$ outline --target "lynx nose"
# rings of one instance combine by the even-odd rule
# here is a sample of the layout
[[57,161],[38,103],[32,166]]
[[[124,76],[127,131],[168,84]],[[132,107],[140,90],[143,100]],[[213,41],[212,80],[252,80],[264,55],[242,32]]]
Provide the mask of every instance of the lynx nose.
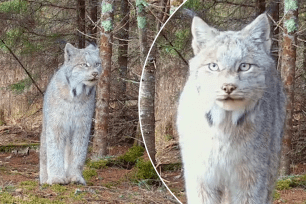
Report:
[[91,74],[95,77],[97,77],[98,73],[99,72],[94,72]]
[[230,94],[237,88],[234,84],[223,84],[221,88],[223,90],[224,90],[225,93]]

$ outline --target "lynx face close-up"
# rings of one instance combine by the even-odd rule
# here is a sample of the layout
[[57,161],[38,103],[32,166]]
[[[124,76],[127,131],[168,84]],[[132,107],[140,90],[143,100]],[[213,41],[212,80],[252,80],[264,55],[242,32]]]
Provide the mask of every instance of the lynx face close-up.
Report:
[[270,26],[266,14],[262,14],[240,31],[219,31],[209,26],[198,17],[194,17],[191,29],[193,37],[192,46],[195,55],[189,62],[189,68],[190,74],[180,98],[177,116],[177,128],[179,135],[181,153],[184,167],[184,173],[187,201],[192,204],[272,204],[274,186],[277,176],[285,116],[285,96],[282,84],[270,54],[271,41],[270,36]]
[[[269,67],[274,66],[274,62],[269,55],[269,49],[271,42],[268,36],[264,36],[270,33],[258,33],[251,37],[258,28],[248,27],[238,32],[229,31],[225,32],[219,32],[213,28],[209,28],[201,19],[195,17],[193,26],[194,41],[193,45],[196,56],[190,61],[191,77],[194,77],[195,83],[197,87],[199,95],[210,104],[214,102],[222,108],[226,110],[234,110],[251,109],[262,96],[263,92],[266,87],[265,82],[265,72],[267,72]],[[264,38],[262,42],[259,41],[259,37]]]

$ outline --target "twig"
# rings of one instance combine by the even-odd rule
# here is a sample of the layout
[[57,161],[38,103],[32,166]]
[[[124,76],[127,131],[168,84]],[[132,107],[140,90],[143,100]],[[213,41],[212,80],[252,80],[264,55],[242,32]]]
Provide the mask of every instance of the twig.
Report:
[[165,39],[173,48],[174,50],[185,63],[187,66],[188,64],[188,63],[181,54],[173,45],[164,34],[164,33],[161,32],[161,34]]
[[117,78],[120,79],[124,81],[136,84],[139,84],[140,82],[127,79],[126,79],[119,77]]
[[9,51],[18,62],[24,70],[31,80],[38,90],[42,95],[43,97],[44,95],[43,93],[34,80],[31,75],[23,65],[21,62],[13,52],[5,43],[3,39],[1,39],[2,42]]

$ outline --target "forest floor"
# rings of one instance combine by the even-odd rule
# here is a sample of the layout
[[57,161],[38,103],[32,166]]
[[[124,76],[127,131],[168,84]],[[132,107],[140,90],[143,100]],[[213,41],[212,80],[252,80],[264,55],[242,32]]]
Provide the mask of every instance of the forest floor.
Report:
[[[39,153],[38,149],[39,141],[39,131],[26,131],[17,126],[0,126],[0,203],[19,203],[23,204],[28,203],[178,203],[162,184],[157,180],[154,185],[150,185],[144,181],[140,180],[136,181],[130,178],[136,171],[135,167],[129,168],[114,165],[99,169],[95,169],[95,173],[87,182],[87,186],[72,184],[60,186],[62,185],[39,185]],[[283,190],[276,190],[274,204],[284,203],[289,204],[306,204],[306,167],[306,163],[295,165],[293,171],[293,175],[305,175],[302,177],[293,176],[283,180],[285,182],[278,184]],[[173,164],[162,165],[157,168],[162,178],[169,188],[182,203],[186,203],[186,199],[180,162]],[[109,155],[114,158],[126,153],[130,147],[129,145],[122,146],[119,145],[109,148]],[[84,170],[92,170],[87,163]],[[301,185],[292,185],[301,180]],[[148,160],[146,153],[142,158]],[[90,158],[90,152],[87,157]]]
[[[306,204],[306,163],[301,163],[293,166],[295,167],[292,170],[292,175],[285,178],[277,182],[276,189],[274,193],[274,200],[273,204],[278,204],[282,203],[289,204]],[[186,197],[184,189],[184,180],[182,176],[182,172],[179,164],[176,163],[171,165],[167,164],[168,165],[162,165],[157,168],[158,171],[164,181],[169,188],[174,194],[182,203],[186,203]]]
[[[160,181],[156,181],[154,185],[150,185],[141,180],[136,181],[131,179],[131,175],[136,171],[135,167],[129,168],[124,168],[121,166],[109,166],[99,169],[95,169],[91,178],[87,180],[87,186],[73,184],[65,185],[39,185],[39,153],[38,149],[39,137],[39,131],[27,132],[21,128],[16,126],[12,127],[6,127],[0,126],[0,203],[16,203],[20,204],[31,203],[120,203],[178,203],[174,197],[170,194]],[[128,150],[130,146],[122,146],[118,145],[109,149],[109,154],[114,158],[124,154]],[[84,169],[88,172],[92,172],[87,163]],[[145,153],[144,160],[149,160]]]

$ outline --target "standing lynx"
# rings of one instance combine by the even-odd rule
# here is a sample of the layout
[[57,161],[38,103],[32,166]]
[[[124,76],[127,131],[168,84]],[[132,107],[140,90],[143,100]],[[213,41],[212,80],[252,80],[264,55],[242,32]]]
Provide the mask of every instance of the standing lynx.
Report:
[[40,158],[40,184],[66,184],[70,182],[80,183],[85,185],[86,183],[82,175],[82,171],[86,157],[91,126],[95,105],[95,85],[102,71],[101,62],[99,55],[99,50],[95,46],[91,45],[83,49],[78,49],[67,43],[64,56],[65,60],[63,65],[54,75],[49,84],[44,97],[43,118],[43,125],[41,137]]
[[190,60],[190,74],[180,99],[178,111],[177,126],[180,139],[180,145],[184,167],[184,172],[188,204],[218,204],[222,203],[231,204],[271,204],[273,198],[272,194],[278,171],[285,115],[285,96],[282,84],[270,54],[271,41],[270,36],[270,26],[266,14],[262,14],[240,31],[229,31],[221,32],[209,26],[199,18],[195,17],[192,24],[192,32],[193,38],[192,45],[195,56]]

